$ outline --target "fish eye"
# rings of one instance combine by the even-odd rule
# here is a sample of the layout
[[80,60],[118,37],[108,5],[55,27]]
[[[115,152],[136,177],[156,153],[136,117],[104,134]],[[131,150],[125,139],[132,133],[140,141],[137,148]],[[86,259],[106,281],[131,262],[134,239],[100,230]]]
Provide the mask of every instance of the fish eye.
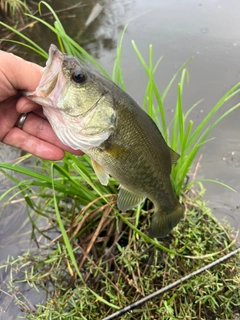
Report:
[[72,78],[74,82],[79,83],[83,83],[86,79],[86,77],[84,73],[80,71],[74,71],[72,74]]

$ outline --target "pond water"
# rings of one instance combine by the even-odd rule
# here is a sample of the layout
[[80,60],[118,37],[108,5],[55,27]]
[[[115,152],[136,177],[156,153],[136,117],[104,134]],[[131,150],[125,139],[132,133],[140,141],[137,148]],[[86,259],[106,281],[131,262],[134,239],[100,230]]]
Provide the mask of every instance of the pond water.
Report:
[[[192,115],[192,119],[196,125],[206,116],[218,100],[235,84],[240,81],[240,2],[236,0],[223,1],[219,0],[115,0],[91,1],[91,5],[86,1],[81,1],[82,7],[61,11],[63,9],[78,3],[77,1],[54,1],[48,1],[55,10],[60,9],[59,15],[68,33],[98,59],[100,63],[107,71],[111,72],[115,56],[118,37],[125,24],[129,23],[123,42],[122,67],[128,93],[141,105],[146,83],[146,78],[131,44],[131,40],[134,40],[143,56],[148,60],[148,46],[152,43],[155,63],[161,55],[163,58],[155,77],[157,83],[162,91],[181,65],[190,57],[194,57],[193,61],[187,67],[190,74],[190,83],[186,85],[184,96],[184,110],[188,110],[197,101],[204,99]],[[225,215],[227,219],[237,230],[240,226],[240,136],[239,132],[240,110],[237,109],[221,122],[210,135],[215,139],[204,145],[201,151],[202,156],[197,174],[198,179],[211,179],[221,181],[235,189],[236,193],[217,184],[204,182],[206,190],[204,198],[212,209],[217,218],[222,219]],[[23,223],[27,218],[24,204],[21,202],[5,208],[0,217],[0,265],[11,254],[16,256],[28,247],[28,240],[30,235],[27,224]],[[55,39],[50,32],[37,24],[28,32],[34,39],[43,45],[46,50]],[[15,319],[18,312],[11,300],[0,291],[0,319]],[[170,123],[175,105],[177,87],[175,83],[165,104],[168,121]],[[0,161],[6,161],[14,158],[19,155],[17,150],[4,146],[0,146],[1,156]],[[99,15],[86,29],[84,25],[93,7],[98,2],[104,7]],[[1,193],[9,187],[9,182],[0,175],[1,187]],[[227,105],[225,110],[240,101],[240,93]],[[27,54],[28,59],[38,62],[43,63],[37,56]],[[22,50],[18,49],[18,54],[23,55]],[[218,115],[223,113],[219,110]]]

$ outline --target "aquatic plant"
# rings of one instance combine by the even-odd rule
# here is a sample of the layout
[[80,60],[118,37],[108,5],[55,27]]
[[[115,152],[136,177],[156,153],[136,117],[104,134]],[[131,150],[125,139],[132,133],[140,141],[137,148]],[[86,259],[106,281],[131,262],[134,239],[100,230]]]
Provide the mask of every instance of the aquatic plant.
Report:
[[30,12],[29,8],[24,0],[0,0],[0,13],[3,17],[8,18],[15,21],[16,22],[23,21],[24,13],[28,12],[29,13]]
[[[95,175],[87,156],[79,157],[67,153],[62,161],[55,162],[39,160],[33,168],[20,165],[32,155],[26,155],[13,164],[1,163],[0,170],[14,182],[13,186],[1,196],[0,200],[13,193],[17,195],[22,194],[28,206],[28,212],[35,236],[39,234],[52,241],[50,245],[41,248],[42,254],[35,257],[31,253],[17,259],[12,259],[6,264],[12,270],[20,270],[24,272],[24,280],[34,287],[40,285],[50,293],[51,298],[34,312],[29,309],[28,319],[40,319],[44,318],[61,319],[87,319],[90,312],[92,318],[99,319],[117,309],[151,292],[157,288],[178,279],[182,273],[196,269],[231,250],[235,243],[226,228],[218,224],[204,205],[194,197],[194,201],[185,194],[191,188],[193,181],[184,186],[184,180],[201,146],[206,143],[210,132],[221,120],[240,105],[236,105],[226,111],[216,120],[210,121],[217,111],[240,90],[240,82],[233,87],[219,100],[206,117],[195,129],[190,116],[197,103],[184,115],[182,106],[184,85],[188,77],[186,66],[189,60],[182,66],[170,81],[163,93],[159,92],[154,76],[160,61],[153,65],[153,47],[149,46],[149,64],[144,60],[135,43],[131,43],[147,75],[148,81],[142,106],[157,123],[169,145],[182,156],[172,171],[172,180],[177,195],[184,195],[184,205],[188,208],[185,221],[180,223],[172,232],[170,238],[161,242],[151,239],[146,235],[152,211],[149,202],[121,215],[115,207],[116,201],[117,185],[115,180],[111,178],[108,186],[102,186]],[[162,319],[192,319],[200,317],[210,319],[233,319],[234,312],[238,310],[237,302],[239,298],[239,261],[236,256],[217,267],[213,274],[207,273],[167,293],[137,310],[130,316],[134,319],[147,319],[157,317],[160,313]],[[79,57],[87,63],[92,63],[106,76],[112,79],[126,91],[121,64],[121,51],[124,31],[119,41],[112,77],[80,46],[66,34],[62,25],[56,14],[46,2],[40,2],[39,11],[43,3],[53,14],[55,21],[53,26],[37,16],[27,15],[32,19],[42,23],[55,33],[61,50]],[[164,102],[174,82],[179,77],[177,88],[177,101],[172,126],[167,126],[164,108]],[[0,22],[4,26],[21,37],[21,42],[15,41],[47,58],[47,53],[39,45],[12,27]],[[33,217],[31,210],[46,220],[48,226],[43,230],[39,228],[38,223]],[[21,179],[14,178],[7,170],[12,170],[21,174]],[[27,309],[27,304],[17,298],[18,302]],[[58,234],[57,238],[50,237],[52,231]],[[49,286],[48,278],[54,286]],[[230,273],[225,277],[226,269]],[[49,248],[54,251],[49,254]],[[227,309],[225,304],[228,298]]]
[[[172,181],[176,194],[179,195],[183,191],[188,189],[195,183],[200,181],[190,181],[190,184],[185,185],[184,181],[202,145],[208,142],[209,135],[216,125],[230,113],[240,106],[240,102],[225,111],[224,110],[222,115],[214,119],[214,117],[225,104],[228,101],[240,92],[240,83],[238,83],[229,90],[211,109],[211,110],[195,129],[194,124],[191,118],[191,114],[200,103],[196,103],[184,114],[182,105],[184,85],[188,78],[188,72],[185,67],[189,63],[191,59],[184,63],[169,82],[165,90],[161,94],[154,79],[154,75],[161,60],[161,57],[154,67],[153,62],[153,49],[151,44],[149,47],[149,66],[139,51],[134,41],[132,41],[133,47],[147,75],[148,80],[143,101],[143,109],[152,117],[159,127],[163,135],[165,140],[171,148],[180,154],[181,156],[177,163],[172,170]],[[56,34],[59,46],[62,52],[77,56],[85,62],[95,65],[106,77],[110,78],[114,81],[124,90],[126,90],[123,74],[121,67],[121,55],[122,45],[125,29],[123,31],[118,45],[117,54],[113,70],[112,77],[100,66],[98,62],[70,37],[66,33],[58,17],[50,5],[44,2],[39,2],[39,12],[43,3],[52,13],[55,19],[54,26],[40,18],[29,14],[27,16],[43,24]],[[168,127],[165,114],[164,103],[170,89],[179,75],[180,80],[177,86],[177,98],[175,111],[173,117],[172,126]],[[12,41],[31,49],[47,59],[48,53],[36,43],[17,30],[3,23],[1,24],[21,37],[22,41],[20,42],[12,40]],[[216,184],[221,182],[214,181]]]

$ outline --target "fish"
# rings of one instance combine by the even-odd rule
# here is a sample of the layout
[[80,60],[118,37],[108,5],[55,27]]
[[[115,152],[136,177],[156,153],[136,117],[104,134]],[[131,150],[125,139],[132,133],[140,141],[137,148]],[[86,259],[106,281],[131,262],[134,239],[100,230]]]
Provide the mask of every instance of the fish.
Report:
[[38,86],[35,91],[24,93],[31,100],[42,105],[44,114],[61,142],[75,150],[81,150],[91,158],[92,166],[101,184],[107,185],[111,175],[119,184],[119,190],[117,200],[117,208],[123,212],[132,209],[142,203],[145,199],[149,199],[154,205],[154,211],[148,233],[151,238],[163,238],[176,226],[183,216],[183,209],[174,192],[170,177],[172,165],[179,159],[179,155],[168,146],[154,121],[132,98],[112,81],[97,71],[83,63],[79,58],[61,52],[53,43],[49,49],[49,56]]

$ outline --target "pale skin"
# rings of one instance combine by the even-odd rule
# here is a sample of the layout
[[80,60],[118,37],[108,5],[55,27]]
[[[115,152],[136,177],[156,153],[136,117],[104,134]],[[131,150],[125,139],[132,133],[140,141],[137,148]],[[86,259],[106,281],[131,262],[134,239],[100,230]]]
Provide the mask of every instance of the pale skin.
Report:
[[[58,160],[62,159],[64,155],[64,150],[81,156],[82,152],[74,150],[64,145],[58,140],[49,123],[44,116],[41,107],[35,103],[30,101],[21,95],[21,90],[31,91],[35,90],[40,80],[42,73],[42,67],[11,54],[0,50],[0,141],[6,144],[16,147],[33,154],[41,158],[49,160]],[[16,125],[22,113],[27,113],[31,112],[24,123],[22,129],[17,128]]]

